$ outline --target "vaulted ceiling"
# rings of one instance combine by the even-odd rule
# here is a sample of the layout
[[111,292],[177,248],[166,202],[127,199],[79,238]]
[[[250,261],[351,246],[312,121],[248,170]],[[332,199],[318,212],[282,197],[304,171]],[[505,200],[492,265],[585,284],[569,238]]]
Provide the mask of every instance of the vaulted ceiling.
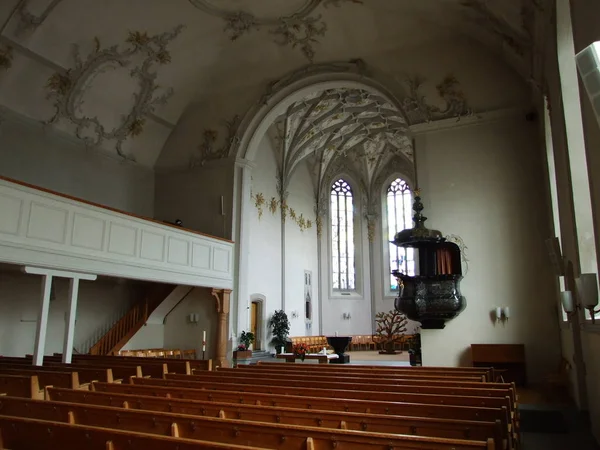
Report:
[[[306,64],[362,58],[426,44],[434,45],[450,37],[463,36],[479,42],[503,58],[528,81],[539,78],[540,65],[536,42],[542,41],[549,14],[547,0],[151,0],[3,0],[0,5],[0,105],[31,118],[48,123],[81,139],[88,145],[148,167],[154,166],[170,134],[190,104],[210,104],[211,99],[234,88],[265,86],[271,81]],[[371,129],[380,122],[368,118]]]

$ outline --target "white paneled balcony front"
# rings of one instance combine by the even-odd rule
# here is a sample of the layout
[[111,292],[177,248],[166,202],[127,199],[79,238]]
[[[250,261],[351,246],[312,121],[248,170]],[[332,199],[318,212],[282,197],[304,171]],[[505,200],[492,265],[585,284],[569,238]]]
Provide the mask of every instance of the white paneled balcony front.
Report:
[[113,276],[169,283],[230,289],[233,285],[233,242],[130,215],[38,189],[24,184],[0,178],[0,262],[33,265]]

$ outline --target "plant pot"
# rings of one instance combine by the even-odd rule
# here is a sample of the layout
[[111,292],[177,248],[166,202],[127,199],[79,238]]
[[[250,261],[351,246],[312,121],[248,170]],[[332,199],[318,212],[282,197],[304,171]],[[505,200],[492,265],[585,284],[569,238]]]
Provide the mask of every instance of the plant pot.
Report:
[[247,359],[251,357],[252,356],[252,352],[251,350],[247,350],[245,351],[233,351],[233,358],[236,359]]

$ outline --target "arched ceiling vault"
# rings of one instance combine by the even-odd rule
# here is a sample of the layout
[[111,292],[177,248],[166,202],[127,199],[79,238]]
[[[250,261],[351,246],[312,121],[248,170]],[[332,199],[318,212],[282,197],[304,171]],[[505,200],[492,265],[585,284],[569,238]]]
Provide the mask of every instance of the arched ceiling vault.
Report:
[[[541,57],[550,11],[551,0],[285,0],[85,0],[3,0],[0,4],[0,106],[37,121],[50,122],[57,111],[53,126],[111,154],[133,160],[146,167],[154,166],[170,134],[191,103],[210,105],[211,99],[235,90],[256,91],[256,102],[272,80],[307,64],[358,59],[369,60],[373,55],[396,54],[400,57],[405,48],[437,44],[454,37],[466,37],[482,44],[504,59],[527,81],[540,85],[543,62]],[[310,137],[343,149],[365,140],[373,146],[396,146],[394,114],[380,110],[374,120],[363,110],[359,119],[352,118],[350,105],[346,105],[344,120],[336,121],[322,117],[321,136]],[[298,135],[293,150],[302,152],[302,139],[308,139],[305,128],[297,122],[307,111],[305,105],[298,105],[299,111],[289,114],[288,125],[304,132]],[[386,133],[377,132],[378,120],[386,124]],[[293,167],[295,156],[288,163]]]

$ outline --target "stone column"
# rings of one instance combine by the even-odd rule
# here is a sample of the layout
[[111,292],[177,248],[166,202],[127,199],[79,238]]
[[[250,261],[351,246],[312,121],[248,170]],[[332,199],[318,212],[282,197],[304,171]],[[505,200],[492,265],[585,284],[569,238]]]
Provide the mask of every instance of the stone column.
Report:
[[228,330],[228,322],[230,307],[230,296],[232,291],[228,289],[213,289],[212,294],[216,300],[216,307],[218,315],[217,340],[215,361],[215,367],[228,367],[227,352]]

